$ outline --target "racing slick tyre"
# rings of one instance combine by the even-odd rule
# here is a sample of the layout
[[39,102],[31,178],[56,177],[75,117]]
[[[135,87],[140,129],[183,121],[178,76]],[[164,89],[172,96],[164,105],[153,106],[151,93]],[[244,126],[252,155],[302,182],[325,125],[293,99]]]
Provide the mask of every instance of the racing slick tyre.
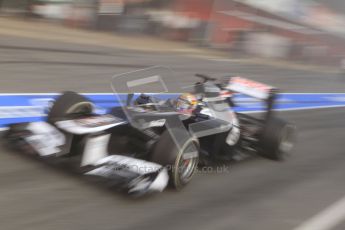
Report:
[[68,91],[67,91],[57,98],[53,105],[48,114],[48,118],[47,119],[49,123],[53,123],[64,118],[69,115],[73,114],[77,114],[86,115],[90,114],[93,112],[94,106],[92,102],[83,96],[74,92]]
[[292,124],[288,123],[281,119],[275,117],[271,117],[267,123],[263,131],[260,141],[260,155],[267,158],[274,160],[283,160],[285,155],[289,153],[292,149],[294,145],[296,127]]
[[[185,132],[177,129],[173,129],[171,130],[165,130],[158,141],[155,146],[152,154],[150,160],[154,162],[162,165],[168,168],[170,177],[169,182],[171,186],[178,190],[182,189],[186,184],[190,182],[196,170],[198,164],[199,156],[199,144],[197,140],[189,135],[185,135]],[[178,141],[179,145],[175,142],[177,137]],[[173,138],[172,133],[175,133]]]

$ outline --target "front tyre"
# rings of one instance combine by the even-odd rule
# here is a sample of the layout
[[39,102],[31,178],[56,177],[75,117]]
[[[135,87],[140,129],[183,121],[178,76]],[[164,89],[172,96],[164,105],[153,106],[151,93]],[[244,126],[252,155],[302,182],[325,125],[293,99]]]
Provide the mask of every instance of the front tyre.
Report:
[[196,170],[198,164],[199,156],[199,147],[198,141],[194,138],[177,129],[173,129],[171,130],[165,130],[161,136],[155,147],[151,156],[151,161],[155,162],[167,167],[169,171],[170,177],[170,185],[177,189],[181,189],[190,182]]
[[68,116],[73,114],[84,115],[88,115],[92,114],[94,107],[93,103],[89,100],[83,96],[77,93],[69,91],[67,91],[57,98],[53,105],[48,114],[48,122],[53,124],[57,121],[64,119]]

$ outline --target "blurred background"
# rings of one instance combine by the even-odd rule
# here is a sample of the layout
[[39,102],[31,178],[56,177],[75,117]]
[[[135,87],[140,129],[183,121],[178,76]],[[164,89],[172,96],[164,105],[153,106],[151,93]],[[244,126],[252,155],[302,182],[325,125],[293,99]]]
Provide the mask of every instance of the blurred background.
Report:
[[74,27],[118,33],[130,34],[134,36],[147,35],[190,43],[197,46],[209,47],[228,52],[233,56],[245,57],[250,56],[291,60],[323,65],[340,66],[345,55],[345,3],[339,0],[200,0],[0,0],[0,15],[25,17],[39,19],[61,24],[67,27]]
[[[279,111],[278,116],[296,124],[298,128],[298,139],[295,149],[285,162],[275,162],[256,157],[230,165],[229,173],[206,173],[196,174],[192,182],[181,191],[167,190],[160,194],[135,201],[97,184],[89,183],[83,178],[16,153],[5,147],[6,143],[0,137],[0,230],[109,230],[154,229],[174,230],[178,229],[201,230],[219,229],[224,230],[317,230],[345,230],[345,224],[345,154],[344,150],[345,124],[345,0],[118,0],[0,0],[0,130],[6,129],[7,124],[28,119],[42,119],[42,104],[51,102],[51,94],[69,90],[85,93],[111,93],[110,82],[114,75],[158,65],[170,67],[174,72],[166,80],[166,84],[178,83],[187,87],[196,82],[195,73],[202,73],[215,77],[238,75],[274,86],[284,93],[293,93],[291,97],[279,100],[281,104],[287,105],[291,103],[297,106],[291,111]],[[332,223],[338,225],[324,228],[296,228],[340,199],[344,200]],[[110,106],[115,101],[102,99],[102,103]],[[319,105],[324,109],[315,109]]]

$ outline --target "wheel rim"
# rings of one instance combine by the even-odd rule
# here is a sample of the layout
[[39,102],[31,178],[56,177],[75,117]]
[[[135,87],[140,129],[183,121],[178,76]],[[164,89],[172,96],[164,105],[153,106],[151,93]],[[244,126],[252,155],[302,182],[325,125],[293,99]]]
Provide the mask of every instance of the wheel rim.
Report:
[[197,147],[195,146],[193,142],[191,142],[187,144],[185,148],[183,148],[180,160],[179,159],[178,167],[177,172],[178,170],[180,181],[184,184],[188,182],[193,175],[197,164],[198,162],[198,156],[196,157],[191,157],[193,158],[188,157],[188,154],[192,151],[197,151]]
[[279,152],[283,153],[287,153],[290,152],[294,145],[294,137],[295,127],[290,125],[285,127],[281,137],[279,146],[278,148]]
[[67,110],[66,114],[88,114],[92,113],[93,109],[93,104],[89,102],[81,102],[72,106]]

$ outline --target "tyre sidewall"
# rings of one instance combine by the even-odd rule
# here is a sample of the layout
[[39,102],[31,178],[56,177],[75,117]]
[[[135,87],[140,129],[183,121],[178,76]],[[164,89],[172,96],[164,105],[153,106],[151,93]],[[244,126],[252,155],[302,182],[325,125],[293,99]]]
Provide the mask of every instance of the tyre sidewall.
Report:
[[[281,151],[280,146],[282,143],[284,136],[288,132],[294,132],[295,128],[294,125],[290,124],[283,120],[278,118],[272,117],[267,123],[267,124],[264,128],[263,132],[260,139],[260,155],[273,160],[283,160],[288,152]],[[291,142],[293,142],[294,138],[293,136],[288,137],[291,138]],[[294,135],[293,133],[291,134]]]
[[[175,143],[171,134],[168,130],[165,130],[161,136],[159,141],[157,142],[155,147],[150,157],[153,162],[163,165],[169,169],[170,178],[169,182],[171,186],[179,190],[180,189],[190,182],[196,170],[198,162],[198,158],[197,158],[191,175],[185,181],[181,180],[179,166],[183,156],[185,150],[188,145],[193,144],[198,151],[199,145],[198,140],[188,135],[188,137],[185,137],[181,143],[183,143],[180,149]],[[171,132],[177,135],[179,134],[183,135],[181,130],[176,129]]]
[[48,114],[48,119],[47,117],[48,122],[53,124],[54,123],[59,120],[64,119],[68,113],[68,112],[72,107],[82,103],[88,104],[93,107],[94,107],[92,102],[85,97],[77,93],[69,91],[67,91],[57,98],[51,109]]

